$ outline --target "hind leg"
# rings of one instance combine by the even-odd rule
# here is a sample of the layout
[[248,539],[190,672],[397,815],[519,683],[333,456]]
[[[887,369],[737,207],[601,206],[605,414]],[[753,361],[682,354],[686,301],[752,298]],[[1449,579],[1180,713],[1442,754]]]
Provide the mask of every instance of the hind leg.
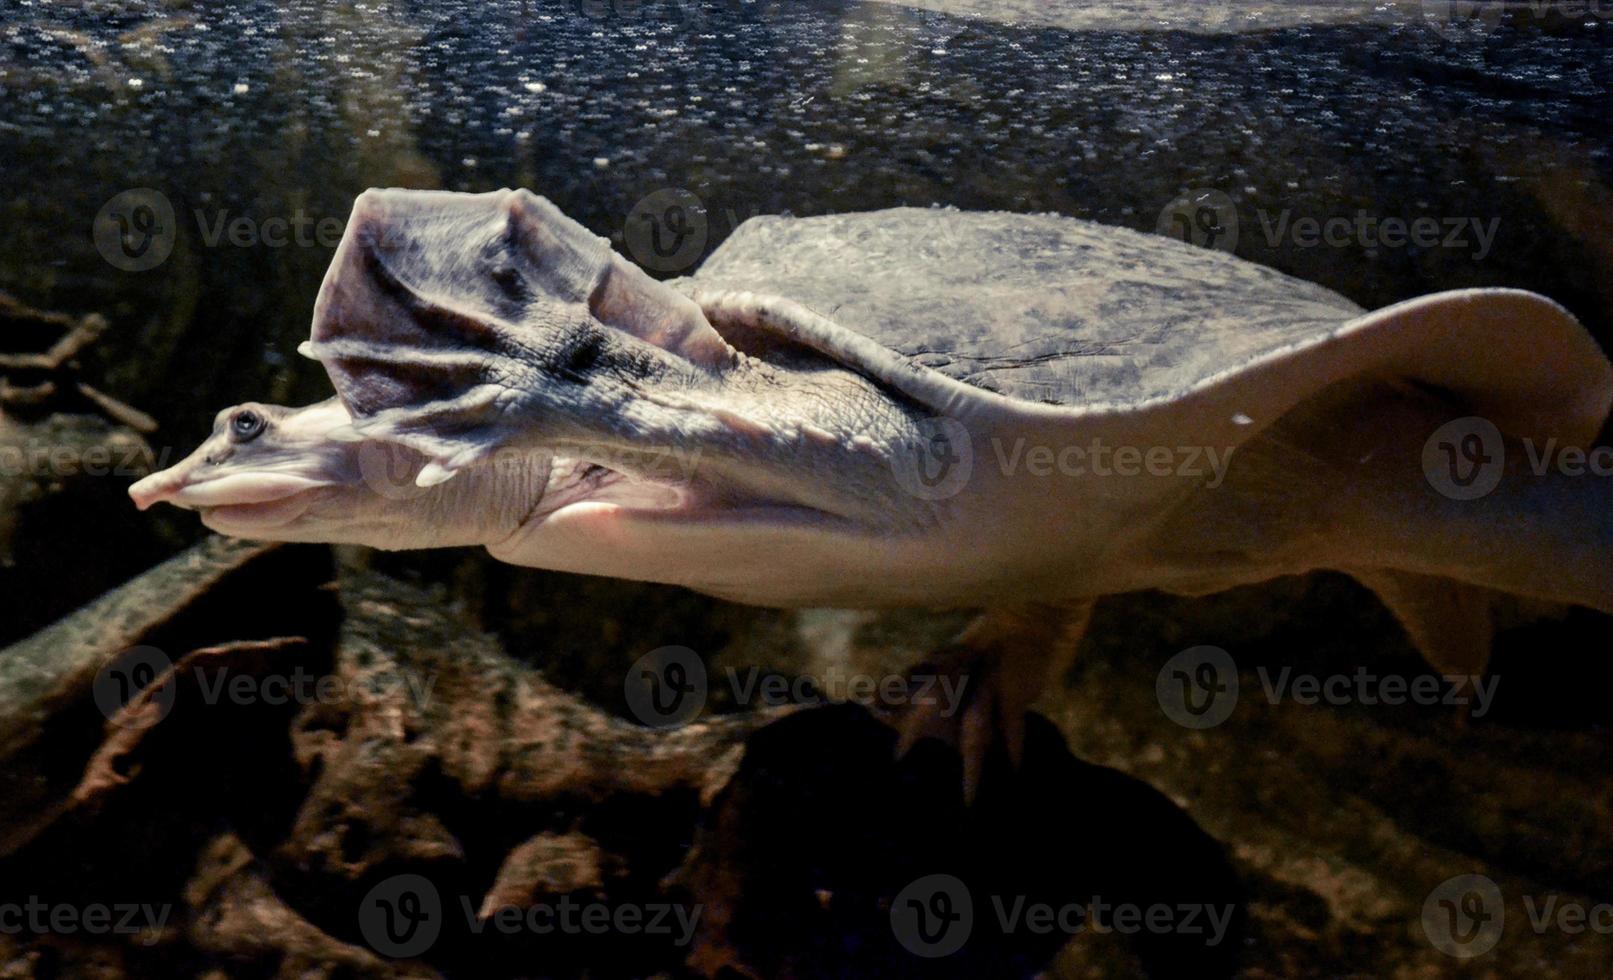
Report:
[[989,609],[975,618],[954,641],[911,672],[914,679],[936,677],[940,682],[915,686],[928,689],[928,696],[910,703],[896,720],[902,754],[923,738],[936,738],[957,748],[963,760],[965,797],[973,800],[987,754],[1000,743],[1016,766],[1023,750],[1024,716],[1049,683],[1067,670],[1090,620],[1092,601],[1084,600],[1068,604]]

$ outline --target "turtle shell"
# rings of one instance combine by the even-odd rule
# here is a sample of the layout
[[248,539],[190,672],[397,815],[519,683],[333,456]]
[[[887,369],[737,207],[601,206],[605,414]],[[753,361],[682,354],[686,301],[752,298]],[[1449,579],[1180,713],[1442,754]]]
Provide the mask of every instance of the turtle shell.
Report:
[[949,209],[902,208],[809,218],[760,217],[747,221],[700,267],[697,282],[789,297],[923,365],[973,386],[1015,398],[1060,405],[1143,403],[1167,397],[1225,369],[1328,332],[1364,311],[1338,294],[1251,263],[1165,238],[1055,215],[965,212]]
[[1544,297],[1517,290],[1466,290],[1435,294],[1369,313],[1331,290],[1226,254],[1162,237],[1062,216],[960,211],[944,208],[898,208],[882,211],[798,218],[769,216],[749,219],[681,286],[709,307],[738,292],[781,297],[822,318],[819,326],[794,329],[795,339],[852,363],[880,360],[861,339],[874,341],[893,356],[869,371],[933,405],[961,395],[953,382],[1024,405],[1037,404],[1082,415],[1157,411],[1192,429],[1197,412],[1263,423],[1329,384],[1362,374],[1381,374],[1448,391],[1507,431],[1580,443],[1594,437],[1613,401],[1613,367],[1573,316]]
[[523,190],[477,194],[375,189],[361,195],[316,303],[309,353],[323,362],[347,410],[359,419],[474,395],[489,350],[536,351],[589,321],[625,331],[714,369],[739,338],[806,345],[941,414],[971,413],[979,421],[1117,421],[1139,438],[1185,438],[1234,446],[1329,385],[1367,374],[1438,389],[1511,435],[1583,445],[1596,434],[1613,402],[1613,367],[1573,316],[1543,296],[1516,290],[1467,290],[1435,294],[1367,313],[1331,291],[1228,255],[1165,238],[1065,217],[910,208],[807,218],[761,217],[744,222],[689,280],[657,283],[548,201]]

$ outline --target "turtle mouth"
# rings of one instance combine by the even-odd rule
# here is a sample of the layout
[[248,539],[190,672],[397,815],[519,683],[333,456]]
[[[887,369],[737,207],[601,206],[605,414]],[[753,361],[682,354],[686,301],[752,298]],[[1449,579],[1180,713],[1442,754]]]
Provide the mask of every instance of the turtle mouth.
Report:
[[242,531],[267,529],[285,526],[302,517],[313,503],[319,487],[310,487],[276,499],[241,503],[223,504],[196,507],[203,524],[216,532],[231,534]]
[[160,501],[198,513],[205,525],[221,533],[283,526],[301,517],[313,503],[319,491],[331,486],[333,482],[302,475],[261,471],[227,474],[193,482],[185,482],[183,473],[170,470],[147,477],[130,488],[130,494],[142,510]]
[[186,509],[212,509],[246,508],[278,503],[312,489],[330,485],[328,481],[305,476],[277,473],[249,472],[225,475],[183,486],[167,498],[167,502]]

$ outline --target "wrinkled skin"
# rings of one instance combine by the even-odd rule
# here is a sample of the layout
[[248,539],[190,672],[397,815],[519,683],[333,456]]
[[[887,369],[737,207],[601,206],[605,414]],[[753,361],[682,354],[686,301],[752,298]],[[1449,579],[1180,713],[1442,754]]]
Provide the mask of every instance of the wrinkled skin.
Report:
[[[1450,364],[1401,339],[1533,328],[1586,377],[1575,412],[1497,395],[1498,417],[1550,433],[1593,429],[1613,395],[1613,375],[1571,316],[1530,294],[1444,295],[1379,312],[1381,339],[1320,346],[1314,359],[1265,369],[1255,381],[1200,388],[1156,409],[1085,416],[1017,404],[935,380],[784,298],[676,289],[654,282],[544,200],[522,191],[477,195],[372,190],[361,197],[318,299],[307,354],[326,366],[339,397],[300,410],[250,404],[221,412],[209,439],[183,462],[130,488],[141,509],[162,501],[198,510],[208,527],[238,537],[412,548],[477,545],[512,564],[677,584],[738,601],[768,605],[973,607],[991,609],[941,659],[987,679],[958,719],[911,714],[905,740],[931,733],[960,740],[971,785],[993,729],[1017,744],[1020,717],[1048,674],[1066,664],[1096,596],[1151,587],[1195,595],[1324,567],[1351,572],[1389,602],[1425,655],[1444,669],[1482,673],[1490,641],[1488,589],[1613,609],[1612,520],[1604,481],[1532,477],[1513,431],[1500,488],[1477,502],[1441,498],[1423,475],[1427,435],[1472,407],[1445,392]],[[1092,441],[1140,450],[1189,444],[1239,455],[1227,469],[1037,480],[1002,463],[1003,446],[1063,447]],[[940,417],[982,463],[950,493],[926,490],[956,448],[937,436]],[[1517,391],[1506,357],[1470,369],[1476,393]],[[1429,386],[1406,384],[1422,367],[1434,368]]]
[[[860,549],[871,553],[892,536],[916,537],[938,517],[935,509],[901,491],[889,455],[914,423],[912,412],[849,371],[806,378],[747,357],[721,383],[756,398],[732,397],[718,416],[687,408],[648,410],[642,404],[631,414],[634,425],[689,428],[689,434],[660,448],[615,425],[589,442],[588,433],[496,448],[444,476],[431,472],[432,456],[404,441],[362,437],[338,398],[298,409],[249,403],[219,412],[212,435],[186,459],[130,488],[141,510],[161,501],[197,511],[205,525],[223,534],[256,539],[353,543],[391,550],[463,545],[543,554],[546,567],[676,582],[741,599],[794,605],[847,599],[845,565]],[[617,392],[608,381],[588,386],[590,400],[641,396],[656,380],[671,392],[699,391],[697,384],[663,369],[656,379],[635,376]],[[823,435],[802,436],[800,423],[788,417],[779,391],[798,383],[823,410]],[[798,562],[815,554],[843,571],[767,579],[761,570],[778,566],[776,548],[788,548]],[[690,560],[692,551],[735,548],[755,556],[756,567]],[[819,482],[793,479],[792,467],[817,456],[819,472],[839,477]],[[576,411],[621,421],[625,416],[590,404]],[[865,407],[849,417],[835,418],[842,405]],[[845,452],[837,441],[857,438],[858,449]],[[729,416],[743,406],[744,421]]]
[[427,461],[421,454],[401,446],[331,438],[331,432],[350,426],[351,417],[336,398],[298,409],[249,402],[223,411],[216,416],[213,434],[185,460],[132,486],[131,496],[142,510],[160,501],[197,511],[207,526],[227,536],[271,540],[360,544],[389,549],[479,545],[511,533],[535,505],[546,473],[539,461],[508,458],[466,472],[455,485],[421,488],[413,482]]
[[262,429],[236,427],[243,406],[220,414],[212,437],[181,463],[130,490],[141,508],[162,502],[199,509],[207,525],[230,535],[281,540],[350,542],[395,549],[481,544],[502,560],[523,565],[678,584],[739,601],[779,606],[970,605],[1024,591],[1010,571],[1025,565],[1017,542],[1000,531],[1009,516],[988,493],[930,500],[900,479],[911,460],[933,451],[932,408],[775,333],[729,324],[721,334],[695,301],[651,279],[541,199],[522,191],[480,195],[388,191],[362,195],[317,301],[308,354],[327,367],[340,397],[302,410],[259,406]]
[[[1441,352],[1396,354],[1395,335],[1440,337],[1451,319],[1474,318],[1473,335],[1550,337],[1584,381],[1563,407],[1496,404],[1555,439],[1607,408],[1610,369],[1570,317],[1530,294],[1437,298],[1384,312],[1386,341],[1357,340],[1247,381],[1185,395],[1163,409],[1073,417],[933,384],[820,317],[765,295],[681,292],[652,280],[543,199],[522,191],[481,194],[373,190],[361,196],[316,303],[311,341],[301,349],[328,369],[339,398],[298,410],[258,406],[251,426],[236,408],[218,416],[213,437],[182,463],[131,488],[140,507],[163,501],[200,509],[209,527],[240,536],[413,548],[479,544],[514,564],[679,584],[734,600],[778,606],[978,606],[1077,601],[1144,587],[1199,594],[1317,568],[1406,571],[1550,599],[1609,605],[1608,561],[1598,553],[1563,561],[1607,522],[1599,485],[1526,479],[1514,450],[1502,489],[1476,502],[1437,495],[1422,472],[1426,435],[1470,406],[1401,382],[1395,375],[1420,369],[1441,388],[1461,381]],[[1061,448],[1092,440],[1136,450],[1194,444],[1239,460],[1226,469],[1038,479],[1003,462],[1013,446]],[[933,495],[914,473],[934,469],[956,448],[937,436],[937,417],[972,444],[977,464],[964,485]],[[1534,522],[1498,563],[1488,540],[1515,527],[1516,507],[1563,517],[1550,525]],[[1510,363],[1471,361],[1476,388],[1505,390]],[[1337,373],[1369,367],[1373,349],[1388,350],[1382,376]],[[1305,377],[1340,379],[1307,392]],[[825,330],[838,349],[806,335]]]

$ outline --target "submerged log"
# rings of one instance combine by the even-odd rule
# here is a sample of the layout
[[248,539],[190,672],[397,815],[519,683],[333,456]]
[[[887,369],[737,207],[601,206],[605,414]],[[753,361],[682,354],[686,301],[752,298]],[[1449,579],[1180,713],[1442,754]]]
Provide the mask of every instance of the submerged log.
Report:
[[0,643],[10,642],[37,629],[138,572],[173,547],[160,544],[160,522],[127,520],[125,487],[151,470],[156,456],[145,437],[157,428],[153,418],[88,383],[79,359],[108,331],[108,321],[97,313],[79,317],[34,309],[0,292]]
[[[267,582],[282,583],[299,575],[317,582],[328,576],[329,562],[325,549],[291,549],[211,538],[50,627],[0,652],[0,857],[15,852],[70,809],[73,791],[105,739],[120,729],[107,715],[137,692],[117,668],[136,668],[134,662],[117,660],[132,650],[173,648],[210,634],[219,639],[252,633],[251,617],[242,617],[233,606]],[[325,577],[316,571],[323,564]]]
[[[331,568],[326,548],[266,548],[209,541],[15,649],[5,698],[7,773],[30,786],[32,804],[0,813],[6,848],[0,871],[6,893],[69,905],[116,901],[154,911],[139,938],[33,935],[0,942],[0,962],[24,963],[46,946],[117,976],[169,973],[183,964],[322,976],[830,976],[1034,976],[1069,938],[999,922],[998,903],[1077,908],[1097,894],[1237,905],[1237,883],[1218,847],[1171,803],[1136,780],[1073,760],[1050,725],[1034,726],[1023,770],[998,760],[973,807],[964,805],[956,756],[935,744],[894,759],[895,733],[858,706],[764,709],[699,718],[678,727],[649,729],[559,689],[464,622],[433,593],[363,569]],[[976,898],[961,952],[938,957],[892,918],[935,875],[949,876]],[[94,703],[99,665],[132,644],[162,651],[169,662],[104,714]],[[1197,976],[1224,974],[1237,943],[1187,945]],[[1181,941],[1139,942],[1137,954],[1166,976],[1184,961]],[[1072,794],[1106,803],[1072,815],[1062,803]]]

